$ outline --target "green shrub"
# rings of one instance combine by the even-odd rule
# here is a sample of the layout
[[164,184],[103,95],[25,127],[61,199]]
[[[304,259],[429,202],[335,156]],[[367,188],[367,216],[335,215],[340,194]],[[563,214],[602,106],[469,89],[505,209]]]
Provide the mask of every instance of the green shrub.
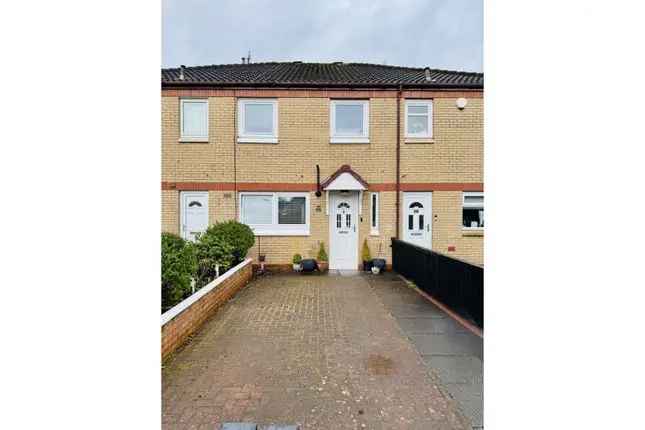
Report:
[[233,246],[233,265],[239,264],[246,256],[249,249],[254,245],[255,237],[253,232],[250,227],[237,221],[231,220],[232,221],[220,222],[210,226],[208,230],[219,237],[223,238],[227,243]]
[[170,233],[162,233],[161,240],[162,244],[161,257],[161,279],[162,301],[162,312],[170,308],[191,294],[191,278],[195,275],[197,268],[197,261],[192,244],[188,243],[178,236]]
[[232,266],[234,262],[234,254],[235,248],[228,240],[227,236],[219,225],[215,224],[210,226],[205,232],[199,235],[194,246],[198,263],[197,276],[197,286],[201,288],[217,277],[217,266],[219,266],[219,273],[222,274]]
[[328,259],[327,253],[326,253],[324,245],[324,242],[320,242],[320,245],[317,257],[317,260],[320,261],[326,262]]
[[295,264],[300,264],[302,260],[302,255],[295,253],[292,259],[292,263]]
[[362,260],[365,261],[369,261],[371,260],[371,256],[367,241],[365,238],[363,245],[362,252]]

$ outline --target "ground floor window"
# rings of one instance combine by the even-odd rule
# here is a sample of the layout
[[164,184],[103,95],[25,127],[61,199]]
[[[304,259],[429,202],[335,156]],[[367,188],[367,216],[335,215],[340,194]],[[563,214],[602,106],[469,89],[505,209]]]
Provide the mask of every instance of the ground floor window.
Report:
[[309,217],[309,193],[279,192],[275,193],[263,192],[245,192],[240,194],[240,221],[250,226],[256,235],[309,235],[310,226]]
[[484,197],[482,192],[463,192],[463,228],[484,228]]

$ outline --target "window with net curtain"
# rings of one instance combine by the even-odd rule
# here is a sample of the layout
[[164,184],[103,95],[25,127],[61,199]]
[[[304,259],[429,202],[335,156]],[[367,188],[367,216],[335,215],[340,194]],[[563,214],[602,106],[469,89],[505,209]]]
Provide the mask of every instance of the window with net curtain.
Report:
[[270,136],[273,135],[273,111],[274,107],[273,104],[267,103],[246,103],[244,106],[245,113],[244,130],[243,129],[244,134],[262,135],[266,135]]
[[239,118],[238,127],[238,141],[242,143],[277,143],[278,125],[277,111],[278,107],[276,99],[238,99]]
[[406,137],[417,137],[432,138],[432,100],[410,100],[406,102]]
[[363,132],[363,104],[339,104],[335,106],[336,112],[336,117],[335,130],[336,134],[350,136],[348,135],[361,136]]
[[463,197],[463,228],[484,228],[484,197],[482,192],[464,192]]
[[270,195],[243,195],[241,201],[242,213],[242,223],[249,225],[272,225],[272,217],[273,197]]
[[330,123],[331,127],[330,131],[332,143],[369,143],[369,100],[332,100],[330,103]]
[[208,136],[208,104],[206,100],[187,99],[181,101],[181,138],[192,139],[206,139]]
[[278,202],[278,224],[306,224],[306,201],[305,197],[279,197]]
[[309,202],[307,193],[294,192],[276,193],[254,193],[250,192],[240,194],[240,220],[251,227],[257,235],[309,235],[308,206]]

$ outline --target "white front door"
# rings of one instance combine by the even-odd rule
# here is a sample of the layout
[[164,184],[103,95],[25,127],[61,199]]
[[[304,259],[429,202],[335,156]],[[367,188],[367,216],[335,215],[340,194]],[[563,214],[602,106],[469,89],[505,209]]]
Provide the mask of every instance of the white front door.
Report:
[[403,215],[402,224],[404,235],[404,240],[411,243],[431,250],[432,240],[432,192],[405,192],[403,195]]
[[358,238],[357,225],[358,203],[358,192],[354,191],[344,192],[327,191],[331,192],[329,213],[330,219],[330,244],[329,269],[346,270],[356,270],[358,265]]
[[184,239],[194,241],[197,234],[205,231],[208,226],[208,192],[180,192],[180,225],[181,235]]

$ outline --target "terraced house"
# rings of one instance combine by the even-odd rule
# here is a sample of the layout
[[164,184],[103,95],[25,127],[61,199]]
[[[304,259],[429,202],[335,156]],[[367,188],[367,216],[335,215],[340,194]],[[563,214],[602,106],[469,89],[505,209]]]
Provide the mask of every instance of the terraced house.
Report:
[[366,238],[372,255],[391,261],[390,238],[395,237],[476,264],[483,264],[484,207],[483,202],[483,74],[369,64],[284,62],[201,66],[162,70],[162,229],[190,239],[216,221],[236,219],[251,226],[258,238],[249,255],[257,261],[261,253],[269,266],[290,264],[293,253],[315,258],[320,242],[324,242],[330,269],[356,269],[361,265],[360,249]]

